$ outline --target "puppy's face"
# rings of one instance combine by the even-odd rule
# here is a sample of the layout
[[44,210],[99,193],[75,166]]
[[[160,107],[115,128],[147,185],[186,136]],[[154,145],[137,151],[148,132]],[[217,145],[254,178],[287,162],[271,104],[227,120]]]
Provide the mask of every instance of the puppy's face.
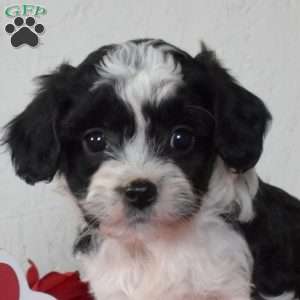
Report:
[[67,125],[64,142],[68,145],[64,156],[69,160],[63,172],[73,193],[78,196],[80,204],[87,215],[101,223],[102,227],[109,226],[113,228],[149,223],[155,225],[170,224],[191,217],[198,209],[201,202],[201,196],[206,190],[215,154],[213,147],[213,136],[214,120],[210,113],[188,100],[200,101],[199,97],[190,93],[184,89],[162,99],[148,100],[134,99],[142,103],[133,105],[130,101],[126,101],[116,94],[113,86],[104,84],[91,93],[94,103],[90,105],[88,112],[83,112],[82,107],[73,112],[71,117],[66,119]]
[[129,229],[148,226],[169,226],[176,222],[190,218],[200,208],[201,196],[206,190],[215,154],[213,145],[214,117],[205,105],[202,95],[194,91],[184,82],[181,64],[164,49],[155,49],[151,43],[139,45],[130,43],[111,50],[96,67],[99,77],[88,91],[89,95],[68,116],[64,121],[63,128],[64,142],[66,146],[65,155],[67,163],[62,172],[66,177],[72,192],[77,195],[83,211],[93,220],[101,224],[101,228],[112,234],[120,234]]
[[70,191],[76,198],[87,220],[91,225],[100,226],[102,233],[119,237],[164,227],[171,227],[193,217],[201,207],[201,200],[208,188],[216,157],[220,155],[228,166],[242,172],[253,166],[258,159],[262,150],[262,140],[269,114],[259,99],[236,84],[218,63],[212,53],[206,49],[194,59],[184,52],[164,42],[155,40],[145,40],[104,47],[93,53],[76,69],[66,64],[53,74],[43,77],[43,85],[35,100],[28,106],[26,110],[9,124],[6,140],[11,149],[17,173],[30,183],[51,178],[58,172],[65,177]]

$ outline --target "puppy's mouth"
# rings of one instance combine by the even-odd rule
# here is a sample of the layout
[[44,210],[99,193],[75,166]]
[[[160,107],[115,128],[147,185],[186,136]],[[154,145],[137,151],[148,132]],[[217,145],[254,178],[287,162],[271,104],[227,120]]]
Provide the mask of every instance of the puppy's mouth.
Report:
[[150,213],[140,212],[131,212],[130,216],[124,216],[117,222],[113,224],[102,223],[99,228],[100,235],[117,240],[128,245],[134,245],[138,243],[146,244],[160,240],[167,241],[174,241],[180,239],[188,231],[191,226],[193,218],[181,219],[169,219],[159,218]]
[[148,208],[147,210],[129,209],[124,206],[121,215],[111,223],[112,219],[99,223],[101,223],[99,229],[100,235],[128,243],[139,241],[145,243],[158,240],[176,240],[182,236],[193,222],[193,215],[185,216],[173,214],[171,215],[160,215],[154,207],[152,208]]
[[142,215],[137,215],[130,217],[128,220],[128,226],[134,226],[140,224],[145,224],[145,226],[148,222],[149,224],[149,217]]
[[141,210],[134,208],[127,208],[126,211],[126,218],[129,227],[134,226],[140,224],[145,224],[151,223],[151,216],[153,213],[151,208],[149,208],[145,210]]
[[154,214],[152,209],[141,210],[133,208],[129,208],[127,207],[123,209],[123,213],[121,213],[120,217],[114,224],[110,224],[113,228],[114,226],[127,228],[131,230],[139,230],[142,228],[150,227],[154,225],[155,223],[155,214]]

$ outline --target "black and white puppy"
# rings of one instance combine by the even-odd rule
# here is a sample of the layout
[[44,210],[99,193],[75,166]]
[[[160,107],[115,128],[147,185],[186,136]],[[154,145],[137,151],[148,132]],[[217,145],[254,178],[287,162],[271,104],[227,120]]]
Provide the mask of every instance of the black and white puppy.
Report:
[[161,40],[144,39],[103,47],[92,53],[77,67],[64,64],[51,74],[42,76],[40,88],[35,98],[24,111],[8,124],[5,141],[9,146],[16,173],[30,184],[42,181],[51,181],[55,175],[66,182],[66,186],[82,211],[87,224],[78,239],[75,249],[82,262],[84,274],[97,300],[184,300],[217,299],[236,300],[256,298],[265,299],[294,299],[300,296],[300,202],[284,192],[261,181],[255,172],[254,167],[262,152],[264,135],[271,117],[263,102],[236,82],[220,64],[213,53],[204,46],[201,52],[194,58],[185,52]]

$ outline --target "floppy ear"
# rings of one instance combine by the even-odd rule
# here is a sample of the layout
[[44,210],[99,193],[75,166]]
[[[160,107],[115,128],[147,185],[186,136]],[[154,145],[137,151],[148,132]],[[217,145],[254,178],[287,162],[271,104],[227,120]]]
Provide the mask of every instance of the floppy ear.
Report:
[[207,72],[212,84],[214,91],[214,115],[216,120],[215,143],[216,148],[219,154],[228,166],[238,172],[243,172],[253,167],[257,162],[263,150],[263,141],[271,116],[265,105],[260,99],[237,83],[221,65],[216,58],[215,53],[209,50],[202,44],[202,51],[195,58],[203,69]]
[[67,64],[63,64],[53,73],[39,77],[40,83],[40,88],[36,96],[23,112],[6,125],[6,132],[4,141],[8,146],[17,175],[24,179],[27,183],[32,184],[44,180],[51,181],[57,170],[60,153],[60,146],[59,137],[57,131],[58,123],[63,112],[66,111],[70,103],[67,91],[70,80],[75,68]]

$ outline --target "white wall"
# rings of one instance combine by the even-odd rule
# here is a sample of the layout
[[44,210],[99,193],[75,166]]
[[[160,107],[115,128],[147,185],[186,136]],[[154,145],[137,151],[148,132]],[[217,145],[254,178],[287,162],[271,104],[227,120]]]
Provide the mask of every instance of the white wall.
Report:
[[[11,47],[8,36],[3,30],[6,23],[10,21],[3,13],[4,8],[15,1],[2,1],[0,3],[0,125],[2,126],[25,107],[30,100],[34,90],[33,77],[48,71],[67,58],[74,65],[78,64],[89,52],[106,43],[125,41],[132,38],[149,37],[160,37],[194,54],[198,52],[201,38],[216,51],[225,64],[242,83],[266,102],[274,117],[272,129],[266,140],[265,152],[257,168],[264,179],[286,189],[300,198],[300,164],[299,160],[300,144],[300,90],[299,86],[300,68],[300,0],[168,0],[163,1],[131,0],[102,0],[32,1],[28,2],[44,5],[49,13],[39,20],[47,27],[41,45],[35,49],[25,46],[18,49]],[[76,268],[71,255],[71,245],[73,241],[78,221],[77,211],[73,205],[56,192],[54,185],[39,184],[33,187],[26,185],[14,175],[7,154],[0,154],[0,247],[6,248],[25,265],[27,257],[35,260],[43,273],[51,269],[68,270]]]

